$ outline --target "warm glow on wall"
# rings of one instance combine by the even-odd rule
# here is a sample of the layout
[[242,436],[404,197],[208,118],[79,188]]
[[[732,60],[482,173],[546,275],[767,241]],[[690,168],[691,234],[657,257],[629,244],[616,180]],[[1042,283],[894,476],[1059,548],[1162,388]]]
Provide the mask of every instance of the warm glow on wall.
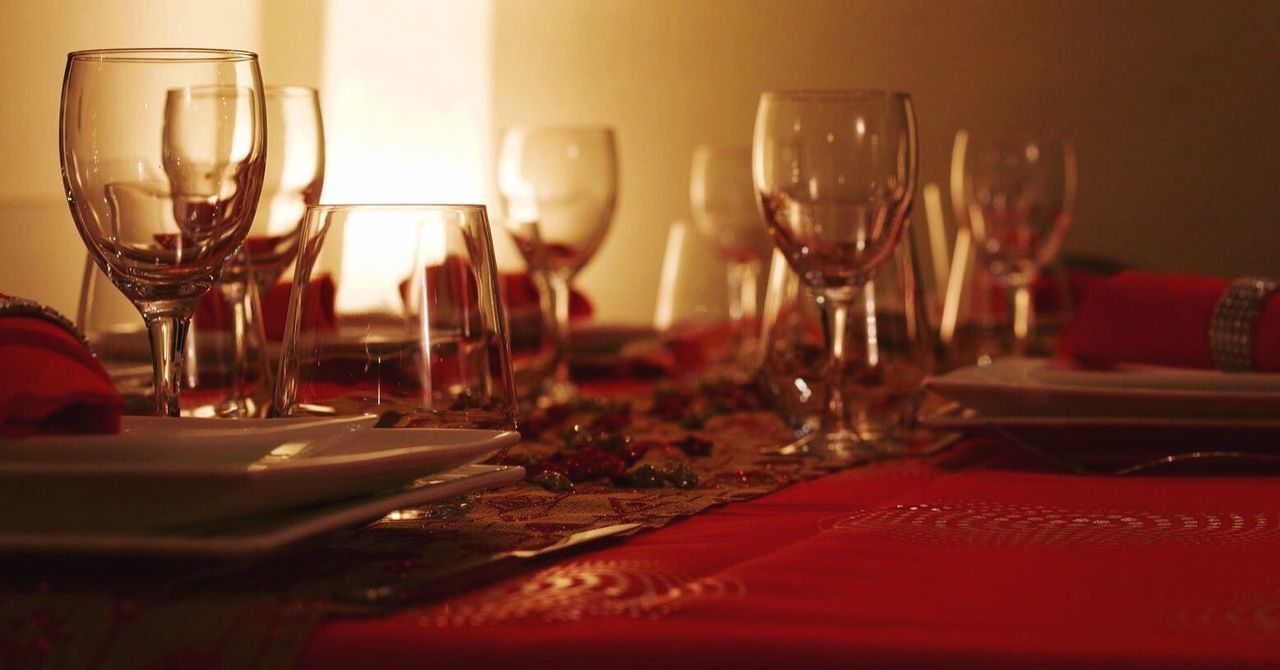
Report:
[[482,203],[487,192],[491,145],[492,3],[488,0],[453,2],[446,0],[382,0],[371,4],[329,0],[326,6],[321,88],[325,118],[328,162],[324,199],[328,202]]
[[[491,149],[492,7],[490,0],[455,2],[444,0],[382,0],[371,4],[329,0],[326,7],[321,69],[328,163],[323,201],[331,203],[483,203],[488,190]],[[354,294],[338,296],[340,300],[398,299],[398,296],[368,296],[358,292],[377,286],[378,268],[393,263],[405,265],[408,277],[408,260],[400,264],[396,254],[413,253],[419,229],[414,225],[389,225],[377,236],[348,234],[343,244],[347,279]]]

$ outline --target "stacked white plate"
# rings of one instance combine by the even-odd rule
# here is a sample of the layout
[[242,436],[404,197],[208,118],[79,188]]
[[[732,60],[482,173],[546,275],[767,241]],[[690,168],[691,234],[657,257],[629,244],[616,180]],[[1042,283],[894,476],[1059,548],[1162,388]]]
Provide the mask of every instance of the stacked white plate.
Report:
[[472,465],[519,441],[518,432],[487,430],[374,428],[375,417],[267,420],[128,418],[120,435],[40,437],[0,442],[0,551],[250,554],[269,550],[333,528],[376,519],[393,510],[520,479],[522,469]]
[[926,423],[935,428],[953,430],[996,430],[1015,434],[1045,446],[1068,443],[1074,446],[1150,445],[1168,450],[1183,449],[1268,448],[1280,453],[1280,375],[1178,369],[1149,366],[1128,366],[1106,371],[1083,370],[1058,360],[1013,358],[994,361],[990,365],[965,367],[926,381],[927,389],[973,410],[965,414],[929,418]]

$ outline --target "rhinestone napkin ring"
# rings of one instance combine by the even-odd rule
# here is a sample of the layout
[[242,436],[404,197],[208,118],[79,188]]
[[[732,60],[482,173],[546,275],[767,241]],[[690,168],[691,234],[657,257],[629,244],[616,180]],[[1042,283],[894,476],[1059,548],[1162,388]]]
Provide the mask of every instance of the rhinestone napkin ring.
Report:
[[1277,283],[1269,279],[1254,277],[1241,277],[1233,280],[1215,305],[1210,325],[1210,346],[1213,359],[1220,369],[1230,372],[1254,371],[1253,350],[1253,333],[1259,313],[1268,297],[1278,289]]
[[0,317],[7,316],[22,316],[40,319],[53,324],[65,330],[73,335],[87,348],[92,350],[87,339],[81,330],[70,320],[52,308],[29,299],[0,295]]

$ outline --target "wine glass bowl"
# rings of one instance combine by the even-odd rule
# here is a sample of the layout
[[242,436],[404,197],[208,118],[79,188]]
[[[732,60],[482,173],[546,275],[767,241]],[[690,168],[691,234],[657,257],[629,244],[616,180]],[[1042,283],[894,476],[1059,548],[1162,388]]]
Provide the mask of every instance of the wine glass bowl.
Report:
[[539,252],[536,247],[540,241],[548,272],[572,278],[591,259],[603,241],[615,208],[617,185],[617,164],[614,134],[610,127],[544,127],[540,128],[511,128],[504,133],[499,161],[499,189],[506,205],[508,227],[526,259],[534,258]]
[[772,250],[768,232],[760,217],[753,185],[750,147],[719,147],[700,144],[694,151],[691,171],[690,198],[694,220],[701,233],[712,241],[726,265],[729,315],[734,340],[727,351],[728,372],[747,377],[754,369],[759,338],[758,292],[761,269]]
[[[298,246],[298,231],[308,206],[317,204],[323,187],[325,172],[325,151],[323,125],[317,90],[304,86],[273,85],[265,87],[266,118],[271,140],[267,150],[262,191],[257,212],[242,250],[261,291],[277,280],[295,260]],[[246,269],[234,260],[228,269],[232,271]]]
[[914,193],[916,140],[914,112],[909,95],[885,91],[857,90],[762,94],[756,128],[755,177],[763,215],[775,243],[795,270],[817,291],[848,296],[892,250],[898,239]]
[[979,260],[1010,295],[1010,314],[1014,351],[1020,353],[1026,349],[1032,331],[1034,312],[1030,287],[1042,271],[1057,257],[1072,221],[1076,187],[1076,158],[1071,142],[1059,137],[1029,132],[1013,133],[975,134],[961,129],[956,135],[952,158],[953,195],[959,202],[958,210],[960,222],[972,235]]
[[[249,234],[240,250],[227,265],[221,277],[218,296],[225,304],[230,323],[230,378],[226,397],[210,409],[220,417],[257,416],[265,411],[270,401],[273,374],[268,359],[261,300],[294,260],[298,249],[298,230],[308,206],[318,203],[323,185],[325,165],[323,125],[317,91],[309,87],[273,85],[265,87],[264,94],[267,125],[271,138],[266,155],[262,192]],[[205,95],[218,95],[217,88],[201,91]]]
[[760,218],[752,182],[751,147],[723,147],[700,144],[694,151],[691,171],[690,198],[695,223],[700,231],[713,241],[722,257],[729,263],[750,263],[758,266],[763,264],[772,250],[768,232]]
[[[855,361],[848,341],[850,307],[864,285],[899,242],[914,195],[916,183],[917,143],[914,108],[909,94],[875,90],[767,92],[760,97],[753,140],[753,176],[761,210],[775,246],[822,306],[827,359],[820,426],[796,450],[837,460],[859,460],[876,454],[872,445],[858,431],[851,418],[853,404],[846,401],[845,378]],[[874,361],[860,361],[864,367],[874,366]]]
[[[240,51],[189,49],[131,49],[72,52],[68,57],[61,106],[60,145],[63,179],[72,216],[93,260],[141,312],[151,333],[158,414],[178,415],[177,380],[182,367],[180,351],[195,301],[215,283],[226,263],[248,234],[262,183],[266,140],[261,81],[256,54]],[[217,95],[198,94],[204,87],[216,87]]]
[[542,300],[551,313],[545,321],[556,326],[556,348],[550,364],[554,374],[541,390],[542,397],[557,401],[570,399],[575,393],[568,377],[569,299],[572,280],[598,250],[607,232],[616,204],[618,181],[616,138],[612,128],[591,126],[513,127],[504,133],[498,163],[498,188],[506,210],[505,223],[539,288],[550,300]]

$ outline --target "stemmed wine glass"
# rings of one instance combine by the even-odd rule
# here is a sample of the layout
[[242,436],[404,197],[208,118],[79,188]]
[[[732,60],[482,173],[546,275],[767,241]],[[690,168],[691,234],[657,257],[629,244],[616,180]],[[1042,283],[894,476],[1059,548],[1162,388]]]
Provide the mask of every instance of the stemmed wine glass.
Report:
[[[95,262],[140,311],[149,331],[153,353],[156,415],[177,416],[184,343],[195,303],[217,280],[225,264],[246,238],[255,213],[265,166],[266,133],[262,82],[256,54],[242,51],[199,49],[126,49],[72,52],[68,57],[61,103],[60,138],[62,173],[72,217]],[[216,86],[218,94],[194,95],[194,90]]]
[[952,159],[953,192],[960,201],[960,223],[970,231],[980,258],[997,282],[1008,291],[1014,354],[1026,353],[1034,326],[1034,308],[1031,287],[1038,275],[1057,256],[1072,219],[1076,187],[1076,160],[1073,146],[1065,139],[1028,133],[976,135],[963,130],[956,134]]
[[699,230],[712,241],[727,265],[729,312],[733,339],[728,361],[731,371],[746,373],[756,362],[759,339],[758,285],[760,272],[771,250],[767,229],[760,219],[751,178],[751,149],[747,147],[719,147],[700,144],[695,150],[692,163],[690,193],[693,217]]
[[877,266],[889,258],[900,238],[914,196],[917,166],[917,140],[914,108],[909,94],[874,90],[847,90],[843,91],[767,92],[761,95],[756,119],[753,148],[753,174],[762,212],[775,244],[822,305],[828,357],[822,417],[818,431],[794,446],[794,451],[836,460],[859,460],[875,454],[869,439],[861,436],[851,421],[851,404],[845,396],[846,368],[861,363],[864,369],[875,370],[874,362],[849,361],[846,344],[850,306]]
[[[317,91],[309,87],[272,85],[264,88],[267,125],[271,138],[266,155],[266,165],[260,202],[247,239],[224,271],[218,288],[231,317],[232,350],[233,354],[231,383],[227,396],[217,409],[219,416],[251,416],[262,413],[269,402],[271,369],[266,358],[266,341],[260,300],[296,257],[299,241],[299,228],[308,206],[318,203],[324,180],[324,134]],[[249,382],[255,378],[261,381],[256,392],[249,390]],[[205,89],[201,94],[216,94],[216,89]]]
[[553,376],[543,387],[544,398],[556,403],[573,398],[574,390],[569,381],[568,355],[570,286],[574,277],[593,256],[604,239],[615,208],[618,182],[615,132],[609,127],[565,126],[508,129],[504,134],[498,164],[498,187],[506,208],[506,223],[540,289],[551,298],[542,302],[553,310],[556,335]]

